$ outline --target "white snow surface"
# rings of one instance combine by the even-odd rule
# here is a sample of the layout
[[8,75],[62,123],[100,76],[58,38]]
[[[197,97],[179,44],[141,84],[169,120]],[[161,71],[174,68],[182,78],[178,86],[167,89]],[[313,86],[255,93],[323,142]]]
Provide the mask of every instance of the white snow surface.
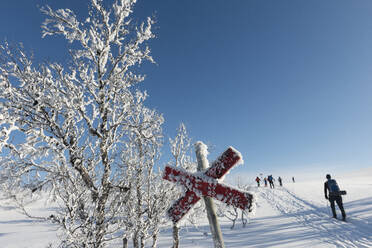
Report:
[[[257,248],[270,247],[348,247],[372,247],[372,174],[359,173],[351,174],[345,176],[335,177],[341,189],[346,190],[347,194],[343,199],[347,217],[347,222],[342,221],[331,218],[329,203],[324,199],[323,186],[324,181],[309,181],[292,183],[289,178],[283,178],[283,187],[276,186],[275,190],[265,187],[258,188],[252,183],[252,190],[257,196],[257,207],[256,214],[244,228],[238,221],[234,229],[229,229],[232,223],[226,219],[219,219],[226,247],[253,247]],[[0,199],[0,248],[35,248],[45,247],[58,239],[56,227],[50,223],[45,223],[32,220],[22,215],[4,199]],[[180,235],[180,247],[206,248],[214,247],[206,217],[200,221],[198,228],[185,223],[181,226]],[[172,228],[170,224],[161,231],[157,247],[172,247]],[[47,216],[51,213],[51,207],[45,206],[45,201],[32,203],[31,207],[35,213]],[[117,244],[113,244],[108,247],[122,247],[119,240]],[[337,214],[341,215],[336,205]],[[145,247],[150,247],[150,240]]]

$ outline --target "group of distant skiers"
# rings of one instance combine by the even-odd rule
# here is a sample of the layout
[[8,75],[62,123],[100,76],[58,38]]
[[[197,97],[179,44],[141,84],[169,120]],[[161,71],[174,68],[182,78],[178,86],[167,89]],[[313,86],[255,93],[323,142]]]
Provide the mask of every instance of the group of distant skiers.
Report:
[[[275,180],[272,175],[268,175],[266,178],[265,176],[262,180],[262,177],[257,176],[255,180],[257,182],[257,186],[260,187],[260,183],[263,179],[264,183],[265,187],[267,187],[268,183],[269,183],[270,188],[274,189],[275,187],[274,182]],[[279,175],[278,179],[279,185],[282,186],[283,186],[283,182],[281,177]],[[292,181],[295,182],[294,176],[293,178],[292,176]]]
[[[327,174],[326,177],[327,181],[324,184],[324,191],[325,199],[329,201],[333,216],[333,218],[337,218],[337,216],[335,206],[335,202],[336,202],[341,212],[342,216],[342,220],[345,221],[346,219],[346,214],[343,205],[342,195],[346,195],[346,191],[340,189],[335,179],[332,179],[330,174]],[[274,189],[275,188],[274,183],[275,180],[272,175],[268,175],[268,176],[263,178],[264,184],[266,188],[269,182],[270,188]],[[260,183],[262,179],[262,175],[261,178],[258,175],[255,180],[257,182],[257,186],[260,187]],[[282,179],[279,175],[278,179],[279,185],[282,186]],[[292,182],[295,183],[295,180],[293,176],[292,178]]]

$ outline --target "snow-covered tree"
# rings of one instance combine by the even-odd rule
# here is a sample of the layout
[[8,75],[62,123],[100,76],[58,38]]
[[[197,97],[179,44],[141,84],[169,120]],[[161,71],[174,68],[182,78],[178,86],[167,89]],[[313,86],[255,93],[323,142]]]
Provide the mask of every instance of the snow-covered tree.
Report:
[[[1,154],[0,163],[3,188],[22,205],[17,193],[27,191],[47,190],[60,207],[51,217],[64,231],[62,247],[104,247],[106,243],[115,238],[122,238],[117,231],[138,230],[141,224],[137,222],[130,223],[134,226],[122,226],[130,221],[117,217],[133,198],[131,194],[150,171],[161,143],[163,117],[156,112],[143,106],[147,95],[133,86],[144,80],[144,76],[134,73],[132,68],[146,61],[154,62],[146,42],[155,36],[151,30],[153,20],[149,18],[138,26],[133,25],[130,17],[136,0],[115,0],[109,8],[103,7],[108,5],[107,1],[99,0],[91,0],[89,17],[82,21],[69,9],[54,10],[47,6],[40,9],[48,17],[42,25],[43,37],[50,35],[62,35],[74,47],[69,52],[72,62],[68,64],[46,63],[34,66],[32,57],[24,52],[22,46],[12,47],[6,42],[0,46],[0,144]],[[137,215],[143,210],[137,209]],[[137,208],[143,203],[138,202]]]
[[[196,161],[192,159],[192,142],[188,135],[186,127],[182,122],[177,130],[177,134],[174,139],[169,139],[170,144],[171,152],[173,159],[170,163],[170,165],[182,168],[191,172],[195,172],[197,165]],[[172,202],[182,196],[184,192],[179,190],[179,189],[174,183],[169,188],[168,192],[170,201],[168,201],[168,204],[172,204]],[[173,248],[179,248],[179,226],[174,223],[173,228]],[[196,217],[195,213],[199,213],[199,211],[194,211],[201,208],[194,206],[190,211],[190,212],[187,216],[188,221],[193,222],[193,217]],[[197,204],[199,207],[200,203]]]
[[[122,164],[126,168],[121,168],[120,173],[120,177],[129,179],[130,185],[130,189],[126,197],[129,199],[122,207],[120,214],[122,217],[123,223],[127,230],[123,237],[124,242],[127,242],[131,237],[133,241],[133,247],[144,247],[146,240],[151,237],[156,241],[157,237],[154,233],[154,229],[158,231],[160,223],[158,216],[156,215],[158,211],[156,203],[159,200],[156,195],[154,186],[158,185],[158,175],[154,173],[153,168],[159,157],[160,153],[160,140],[159,140],[161,132],[160,126],[149,127],[155,129],[150,132],[159,135],[154,135],[152,140],[137,133],[133,133],[130,137],[132,148],[125,151],[121,156]],[[142,122],[139,118],[138,123]]]
[[[162,179],[162,170],[155,172],[153,169],[154,165],[157,160],[157,154],[159,154],[159,146],[155,146],[156,142],[149,143],[145,140],[135,135],[131,137],[136,141],[131,143],[135,145],[135,149],[131,149],[131,154],[122,154],[123,164],[127,166],[127,169],[122,169],[123,177],[131,178],[131,188],[127,195],[131,200],[123,206],[121,215],[126,222],[127,231],[123,236],[124,247],[127,247],[128,240],[132,239],[133,243],[133,247],[144,247],[146,240],[152,238],[152,248],[156,247],[158,236],[162,225],[168,221],[166,213],[173,201],[179,197],[181,193],[176,185]],[[185,125],[181,123],[175,138],[169,140],[173,159],[169,163],[176,166],[195,171],[196,164],[192,160],[190,155],[191,149],[191,141],[188,137]],[[175,226],[178,233],[178,227]]]
[[184,123],[181,123],[178,128],[177,130],[177,134],[174,139],[169,139],[170,146],[172,157],[173,155],[173,159],[174,160],[170,161],[170,165],[177,167],[181,167],[192,172],[196,172],[196,162],[191,158],[193,157],[191,147],[192,142],[188,135],[186,127]]

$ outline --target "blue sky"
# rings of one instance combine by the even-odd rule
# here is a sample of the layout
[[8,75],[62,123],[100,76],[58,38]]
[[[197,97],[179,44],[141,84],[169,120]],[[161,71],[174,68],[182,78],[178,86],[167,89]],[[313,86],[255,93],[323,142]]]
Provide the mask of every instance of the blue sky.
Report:
[[[372,166],[372,1],[330,0],[294,1],[280,0],[216,0],[212,1],[180,0],[139,0],[135,9],[136,21],[155,14],[157,22],[154,30],[158,38],[149,43],[157,65],[145,64],[142,68],[148,76],[143,85],[150,95],[148,105],[163,113],[166,121],[164,128],[166,139],[173,136],[180,122],[184,122],[194,141],[200,140],[212,146],[211,160],[229,146],[233,146],[243,154],[245,164],[237,169],[234,173],[287,173],[302,170],[316,173],[326,171],[345,171]],[[54,8],[70,8],[85,19],[88,1],[78,0],[53,1],[41,0],[2,0],[0,11],[0,38],[13,42],[22,41],[28,50],[33,50],[37,59],[48,59],[52,61],[64,61],[68,58],[64,50],[66,43],[60,38],[41,38],[40,24],[44,19],[37,7],[47,4]]]

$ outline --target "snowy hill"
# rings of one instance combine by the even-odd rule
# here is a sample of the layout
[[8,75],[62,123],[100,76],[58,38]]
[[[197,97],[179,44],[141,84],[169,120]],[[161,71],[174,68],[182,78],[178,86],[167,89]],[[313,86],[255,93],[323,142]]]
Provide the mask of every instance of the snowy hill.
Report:
[[371,179],[372,177],[372,167],[368,167],[370,168],[366,168],[359,170],[347,173],[341,175],[341,177],[347,179],[347,178],[359,180],[364,178],[365,179]]
[[[323,190],[323,181],[316,181],[289,183],[285,183],[283,187],[278,186],[274,189],[253,187],[252,191],[256,191],[258,204],[256,214],[244,229],[239,223],[234,229],[230,229],[231,223],[226,219],[220,220],[226,247],[287,247],[372,247],[372,174],[354,173],[344,177],[336,178],[341,188],[347,190],[348,194],[343,197],[345,209],[347,214],[347,223],[331,218],[329,203],[324,199]],[[4,201],[0,201],[0,243],[2,248],[38,247],[45,247],[50,243],[57,239],[55,227],[51,224],[36,222],[28,219],[20,214],[11,206]],[[181,247],[205,248],[213,246],[209,228],[205,218],[198,227],[188,226],[183,226],[180,231]],[[171,227],[165,227],[160,236],[158,247],[171,247],[172,242]],[[45,208],[41,202],[33,206],[36,211],[44,212]],[[336,206],[339,216],[340,212]],[[119,243],[116,247],[121,247]]]

